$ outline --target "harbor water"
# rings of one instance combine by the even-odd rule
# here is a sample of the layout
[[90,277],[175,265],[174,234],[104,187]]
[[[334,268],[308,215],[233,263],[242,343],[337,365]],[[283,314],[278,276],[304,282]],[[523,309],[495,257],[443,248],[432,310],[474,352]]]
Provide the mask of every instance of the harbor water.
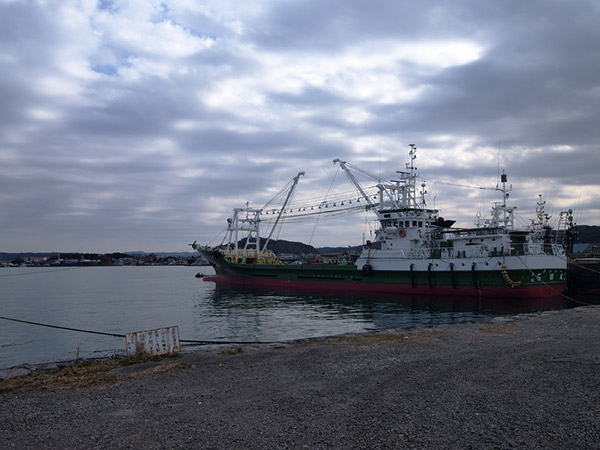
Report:
[[[211,267],[167,266],[118,267],[20,268],[0,268],[0,316],[64,327],[118,334],[178,325],[181,340],[244,342],[279,342],[307,338],[338,335],[346,333],[408,328],[469,321],[498,315],[561,307],[566,305],[554,303],[518,305],[508,300],[490,305],[474,299],[466,300],[457,299],[381,298],[324,296],[316,292],[263,292],[226,288],[196,277],[196,273],[213,274]],[[39,326],[0,319],[0,369],[19,365],[121,355],[125,354],[125,339]]]

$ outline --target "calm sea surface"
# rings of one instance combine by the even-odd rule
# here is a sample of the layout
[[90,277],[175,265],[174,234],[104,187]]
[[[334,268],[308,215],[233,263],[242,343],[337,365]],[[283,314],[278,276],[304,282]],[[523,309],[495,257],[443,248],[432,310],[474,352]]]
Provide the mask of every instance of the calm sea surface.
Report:
[[[282,341],[363,331],[404,328],[467,321],[495,315],[555,307],[563,305],[528,305],[517,308],[509,302],[486,306],[475,300],[463,302],[458,299],[411,299],[331,297],[305,293],[244,291],[227,289],[194,277],[196,273],[214,274],[209,267],[157,266],[137,267],[10,268],[0,268],[0,316],[73,328],[120,334],[178,325],[182,340],[236,341]],[[78,356],[84,358],[125,354],[125,339],[29,325],[0,319],[0,369],[21,364],[71,360]]]

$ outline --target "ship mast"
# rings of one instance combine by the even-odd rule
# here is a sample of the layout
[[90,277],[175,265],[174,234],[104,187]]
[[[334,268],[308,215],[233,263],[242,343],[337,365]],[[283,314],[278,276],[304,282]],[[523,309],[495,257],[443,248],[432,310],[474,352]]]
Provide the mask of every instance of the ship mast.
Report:
[[417,167],[413,164],[417,157],[417,147],[413,144],[409,144],[410,148],[409,153],[409,162],[405,164],[407,171],[395,171],[400,175],[400,179],[394,187],[398,192],[397,202],[400,203],[393,206],[399,207],[419,209],[421,206],[425,206],[425,184],[422,184],[421,199],[421,205],[419,205],[417,201],[416,182],[418,176],[417,171]]
[[492,208],[492,217],[487,224],[488,227],[493,228],[505,228],[509,230],[512,230],[514,226],[514,211],[517,207],[507,207],[507,200],[509,197],[509,191],[512,190],[512,185],[507,188],[507,176],[504,170],[499,181],[502,183],[502,187],[496,186],[495,190],[502,192],[502,202],[495,202]]

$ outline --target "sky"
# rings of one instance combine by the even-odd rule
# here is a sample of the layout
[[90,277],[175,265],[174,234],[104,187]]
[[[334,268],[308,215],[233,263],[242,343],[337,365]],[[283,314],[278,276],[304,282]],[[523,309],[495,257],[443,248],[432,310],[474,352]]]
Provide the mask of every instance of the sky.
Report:
[[[593,0],[404,1],[376,0],[170,1],[0,0],[0,252],[58,252],[175,251],[190,250],[188,243],[219,244],[233,207],[263,207],[300,171],[304,171],[294,195],[295,204],[308,205],[358,196],[333,159],[339,158],[390,180],[408,161],[409,143],[418,146],[416,164],[426,185],[428,204],[459,226],[473,226],[477,214],[485,218],[499,193],[493,190],[503,169],[508,175],[511,200],[523,225],[533,218],[540,193],[555,224],[562,210],[574,209],[577,224],[600,225],[600,2]],[[311,223],[288,221],[275,236],[318,246],[359,244],[373,229],[368,217],[360,211],[353,215],[313,216]]]

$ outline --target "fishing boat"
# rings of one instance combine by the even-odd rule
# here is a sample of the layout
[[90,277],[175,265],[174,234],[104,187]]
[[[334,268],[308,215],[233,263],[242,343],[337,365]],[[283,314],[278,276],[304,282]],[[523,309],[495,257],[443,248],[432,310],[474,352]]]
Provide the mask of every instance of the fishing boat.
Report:
[[[564,247],[557,239],[558,233],[550,228],[541,196],[537,205],[537,217],[524,227],[516,227],[514,217],[516,207],[508,205],[510,189],[506,173],[502,173],[496,186],[500,199],[493,204],[490,217],[484,220],[480,217],[473,228],[455,228],[455,221],[440,217],[439,210],[429,208],[426,203],[425,183],[419,184],[419,176],[415,163],[418,148],[411,144],[405,170],[397,171],[397,179],[386,181],[340,159],[334,160],[357,190],[358,196],[352,206],[374,214],[376,228],[373,239],[365,242],[356,261],[349,258],[340,259],[337,264],[308,262],[288,264],[282,262],[268,247],[274,231],[288,212],[289,203],[303,171],[291,180],[283,206],[278,211],[261,208],[236,208],[228,222],[226,235],[221,244],[215,247],[190,244],[214,267],[215,275],[205,276],[204,280],[234,285],[294,289],[314,289],[320,292],[379,294],[398,296],[435,296],[490,298],[535,299],[561,296],[567,287],[567,259]],[[272,226],[267,238],[261,238],[260,233],[269,211]],[[373,179],[376,183],[370,191],[359,182],[358,175]]]

